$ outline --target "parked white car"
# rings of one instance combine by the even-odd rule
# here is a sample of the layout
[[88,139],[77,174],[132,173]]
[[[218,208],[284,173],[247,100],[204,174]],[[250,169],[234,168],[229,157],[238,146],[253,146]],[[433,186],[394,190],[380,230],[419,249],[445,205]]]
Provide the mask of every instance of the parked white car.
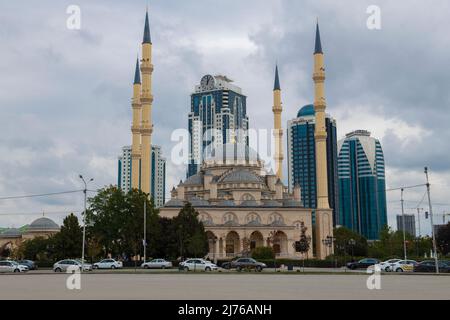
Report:
[[185,261],[180,263],[180,267],[185,270],[188,271],[192,270],[193,271],[209,271],[218,270],[218,266],[211,262],[203,259],[189,259]]
[[379,265],[382,271],[388,272],[392,271],[392,266],[396,263],[402,260],[400,259],[389,259],[389,260],[382,262]]
[[27,266],[19,264],[15,261],[7,260],[3,261],[0,261],[0,273],[5,273],[12,272],[16,273],[21,272],[26,272],[30,269]]
[[123,267],[123,263],[121,261],[117,261],[113,259],[105,259],[93,264],[93,268],[96,269],[119,269]]
[[83,265],[83,271],[92,271],[92,265],[87,263],[82,264],[81,261],[72,259],[65,259],[67,260],[63,260],[56,262],[53,266],[54,273],[55,272],[66,272],[69,267],[76,267],[80,270],[82,265]]
[[142,268],[149,269],[169,269],[173,267],[172,262],[168,261],[167,261],[164,259],[153,259],[153,260],[146,262],[141,265]]
[[418,264],[416,261],[412,260],[401,260],[396,263],[392,265],[391,270],[397,272],[413,272],[414,270],[414,266]]

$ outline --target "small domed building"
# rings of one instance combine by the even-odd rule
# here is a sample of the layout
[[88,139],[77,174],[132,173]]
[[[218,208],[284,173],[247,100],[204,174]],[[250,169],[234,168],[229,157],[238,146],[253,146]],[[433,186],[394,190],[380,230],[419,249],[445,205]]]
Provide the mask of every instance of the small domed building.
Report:
[[44,237],[46,238],[59,232],[60,228],[54,221],[46,217],[42,217],[35,220],[28,226],[26,230],[23,234],[22,237],[24,240],[31,239],[38,237]]
[[[312,236],[311,209],[303,207],[301,200],[300,187],[296,186],[291,194],[274,173],[266,173],[263,162],[255,151],[244,144],[224,144],[221,148],[215,149],[203,164],[199,173],[190,177],[171,191],[171,198],[160,211],[161,216],[171,218],[177,215],[186,202],[190,202],[199,213],[199,218],[203,223],[207,232],[209,247],[209,257],[215,259],[231,258],[242,255],[258,247],[272,246],[278,258],[301,258],[300,254],[295,252],[294,243],[300,239],[300,228],[302,224],[307,228],[307,235]],[[308,256],[312,256],[312,245]]]
[[59,232],[60,228],[54,221],[46,217],[42,217],[35,220],[29,225],[24,228],[24,231],[15,228],[11,228],[6,230],[2,233],[0,233],[0,252],[6,249],[10,250],[10,251],[18,247],[26,240],[33,239],[37,237],[42,237],[47,238]]

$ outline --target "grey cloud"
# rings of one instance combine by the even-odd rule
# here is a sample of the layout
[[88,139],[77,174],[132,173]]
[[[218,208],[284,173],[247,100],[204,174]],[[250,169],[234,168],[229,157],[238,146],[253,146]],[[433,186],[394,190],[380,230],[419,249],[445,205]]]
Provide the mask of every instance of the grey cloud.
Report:
[[[186,127],[192,88],[203,74],[223,72],[232,77],[248,96],[251,126],[270,128],[274,63],[279,60],[284,106],[283,123],[293,117],[301,105],[312,102],[313,90],[311,77],[315,18],[319,16],[327,69],[326,86],[329,112],[352,115],[352,106],[366,105],[385,119],[403,119],[408,125],[421,127],[431,134],[424,139],[400,148],[402,141],[394,132],[387,132],[382,141],[388,166],[398,171],[405,184],[409,170],[421,171],[425,163],[441,174],[450,173],[449,145],[450,135],[448,109],[450,105],[449,80],[450,66],[447,61],[450,49],[447,31],[450,23],[445,13],[449,11],[449,4],[443,0],[435,1],[432,6],[424,1],[410,1],[406,4],[383,0],[377,1],[382,10],[382,31],[369,31],[365,25],[367,15],[365,11],[372,1],[346,1],[345,5],[332,1],[300,1],[288,0],[267,2],[262,7],[260,1],[216,0],[211,11],[211,1],[183,1],[171,0],[150,3],[150,12],[155,68],[153,82],[155,99],[153,113],[155,125],[154,143],[162,145],[164,154],[168,159],[173,143],[169,141],[172,130]],[[130,143],[132,80],[136,55],[142,36],[145,3],[114,1],[79,1],[83,19],[81,32],[70,33],[65,28],[65,6],[71,3],[56,4],[51,1],[41,1],[39,8],[31,8],[22,1],[7,2],[0,15],[1,27],[0,74],[9,76],[0,78],[0,142],[4,151],[0,156],[0,189],[4,194],[37,193],[77,188],[77,173],[95,176],[95,186],[116,183],[116,167],[106,168],[101,171],[89,165],[94,157],[114,165],[122,146]],[[246,55],[240,49],[226,57],[216,50],[202,51],[199,42],[205,34],[226,38],[232,35],[246,37],[256,48]],[[78,207],[81,203],[78,194],[66,197],[5,204],[0,202],[0,213],[4,210],[21,211],[25,210],[39,211],[43,207]],[[171,176],[167,188],[184,177],[184,167],[169,164]],[[20,151],[33,157],[31,164],[9,161],[8,156]],[[392,178],[394,184],[403,182]],[[19,10],[22,15],[13,19]]]

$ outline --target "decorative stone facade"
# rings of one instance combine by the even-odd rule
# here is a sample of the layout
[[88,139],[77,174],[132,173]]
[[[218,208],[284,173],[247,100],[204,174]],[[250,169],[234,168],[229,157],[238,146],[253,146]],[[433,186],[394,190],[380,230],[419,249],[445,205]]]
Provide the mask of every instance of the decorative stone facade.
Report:
[[[188,200],[199,213],[199,219],[204,223],[209,241],[209,259],[216,259],[230,258],[247,254],[256,247],[269,246],[273,247],[278,258],[301,258],[300,254],[295,252],[294,243],[300,239],[300,226],[302,222],[307,228],[307,235],[312,238],[312,209],[302,207],[300,188],[295,186],[293,193],[289,193],[287,187],[272,173],[266,174],[263,163],[255,152],[243,144],[226,144],[221,148],[214,150],[211,155],[203,164],[200,172],[192,176],[172,190],[171,194],[172,198],[160,211],[161,217],[175,217]],[[313,255],[311,242],[309,257]]]

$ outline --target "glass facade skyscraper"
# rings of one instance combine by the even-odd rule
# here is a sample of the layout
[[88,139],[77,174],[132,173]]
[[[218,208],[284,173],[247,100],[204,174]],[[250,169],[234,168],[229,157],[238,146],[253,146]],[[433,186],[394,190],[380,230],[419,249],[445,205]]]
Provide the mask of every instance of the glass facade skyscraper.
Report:
[[[161,147],[156,145],[151,145],[151,186],[150,194],[154,201],[156,207],[162,207],[165,202],[165,187],[166,165],[166,159],[162,157],[161,151]],[[131,146],[126,146],[122,148],[122,153],[118,158],[118,186],[125,192],[129,192],[132,187],[132,178],[131,171],[132,167],[131,154]]]
[[188,120],[188,127],[190,135],[189,152],[189,160],[187,178],[198,172],[203,161],[213,149],[220,147],[223,144],[236,142],[248,145],[248,117],[246,111],[246,96],[242,95],[242,89],[232,84],[233,81],[224,76],[216,76],[206,75],[201,80],[200,85],[195,86],[195,91],[191,96],[191,109]]
[[[292,191],[296,183],[301,186],[301,195],[304,206],[310,208],[316,208],[317,204],[315,140],[315,113],[313,105],[307,105],[300,109],[295,119],[288,121],[287,135],[288,143],[288,168],[289,190]],[[338,198],[337,173],[337,148],[336,123],[334,119],[327,115],[325,120],[327,135],[327,158],[328,180],[328,193],[330,208],[333,208],[333,218],[334,224],[338,224],[339,218],[337,202]]]
[[387,225],[385,170],[384,156],[380,142],[377,139],[370,137],[370,132],[362,130],[358,130],[347,134],[346,138],[338,142],[338,164],[339,186],[339,204],[340,224],[362,235],[370,240],[375,240],[379,239],[379,234],[383,226]]

